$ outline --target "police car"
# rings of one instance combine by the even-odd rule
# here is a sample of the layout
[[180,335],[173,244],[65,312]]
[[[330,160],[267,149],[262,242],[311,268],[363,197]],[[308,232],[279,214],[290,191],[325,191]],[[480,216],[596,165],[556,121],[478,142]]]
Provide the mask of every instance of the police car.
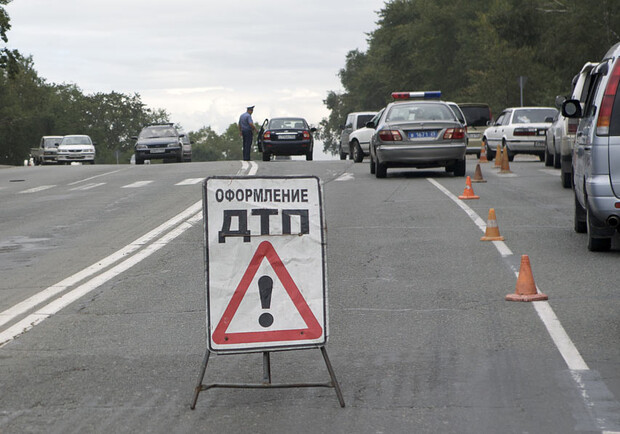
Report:
[[441,91],[431,92],[395,92],[391,94],[395,101],[386,106],[379,118],[368,125],[375,129],[370,141],[370,172],[378,178],[386,177],[388,168],[410,167],[415,168],[430,168],[441,167],[457,176],[464,176],[466,168],[466,133],[463,125],[446,102],[440,100]]

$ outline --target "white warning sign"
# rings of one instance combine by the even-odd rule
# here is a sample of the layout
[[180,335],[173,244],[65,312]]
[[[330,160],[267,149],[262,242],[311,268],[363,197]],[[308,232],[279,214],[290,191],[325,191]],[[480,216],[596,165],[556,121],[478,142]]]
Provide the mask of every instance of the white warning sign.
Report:
[[211,352],[259,351],[276,348],[283,349],[326,344],[327,337],[327,321],[324,225],[320,184],[317,177],[213,177],[205,179],[203,192],[205,223],[207,314],[208,345]]

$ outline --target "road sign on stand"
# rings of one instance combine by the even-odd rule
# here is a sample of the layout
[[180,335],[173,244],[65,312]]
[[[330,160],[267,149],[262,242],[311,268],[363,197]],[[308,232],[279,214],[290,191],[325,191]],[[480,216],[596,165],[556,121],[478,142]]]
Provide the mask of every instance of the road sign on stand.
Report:
[[317,177],[213,177],[206,180],[204,184],[207,297],[207,325],[210,350],[214,352],[240,352],[270,349],[283,349],[323,345],[327,339],[327,324],[324,227],[320,183]]

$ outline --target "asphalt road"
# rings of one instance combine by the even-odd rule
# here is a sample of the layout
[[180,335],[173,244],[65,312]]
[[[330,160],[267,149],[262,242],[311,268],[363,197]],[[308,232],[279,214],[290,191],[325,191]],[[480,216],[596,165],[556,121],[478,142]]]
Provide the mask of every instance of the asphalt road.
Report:
[[[370,176],[367,163],[344,161],[298,161],[201,163],[135,166],[47,166],[0,169],[0,433],[202,432],[523,433],[620,432],[620,297],[614,271],[620,257],[617,239],[609,253],[588,253],[585,236],[572,231],[573,193],[561,187],[558,170],[548,169],[539,161],[517,158],[511,165],[512,174],[500,176],[490,163],[481,166],[486,183],[473,184],[478,200],[460,201],[466,182],[438,170],[391,170],[383,181]],[[200,179],[213,175],[316,175],[322,180],[325,199],[330,336],[326,347],[347,405],[341,409],[333,389],[209,390],[200,393],[195,411],[189,408],[206,349],[204,253]],[[271,357],[273,382],[325,382],[329,377],[319,350],[274,352]],[[211,355],[204,382],[261,382],[263,373],[262,354]],[[517,303],[504,301],[514,290],[522,254],[529,255],[536,284],[549,298],[549,302]],[[490,207],[495,209],[503,243],[480,242]],[[467,174],[473,175],[476,160],[468,160]]]

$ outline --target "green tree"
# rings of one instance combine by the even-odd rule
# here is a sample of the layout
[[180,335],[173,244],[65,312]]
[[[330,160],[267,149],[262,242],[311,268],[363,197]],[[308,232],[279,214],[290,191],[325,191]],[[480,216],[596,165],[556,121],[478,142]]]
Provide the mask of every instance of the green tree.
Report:
[[7,74],[11,77],[18,73],[18,62],[20,58],[20,53],[16,50],[11,50],[4,45],[9,41],[6,34],[11,28],[10,19],[6,10],[3,6],[8,4],[12,0],[0,0],[0,26],[0,40],[4,43],[2,47],[0,47],[0,70],[6,71]]

